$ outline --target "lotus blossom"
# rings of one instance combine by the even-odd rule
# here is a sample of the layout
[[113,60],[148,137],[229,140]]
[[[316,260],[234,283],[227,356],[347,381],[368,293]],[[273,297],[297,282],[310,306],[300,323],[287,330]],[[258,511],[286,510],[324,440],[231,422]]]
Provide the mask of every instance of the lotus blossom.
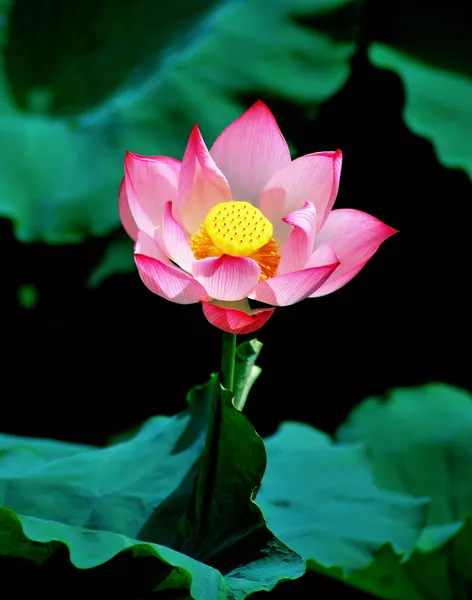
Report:
[[[302,300],[326,295],[342,287],[357,274],[385,240],[396,231],[369,214],[353,209],[332,209],[338,191],[342,160],[341,150],[313,153],[291,160],[289,149],[273,115],[263,102],[258,101],[220,134],[209,152],[197,126],[193,128],[182,161],[162,156],[150,157],[126,153],[125,174],[119,193],[119,209],[123,226],[135,243],[134,257],[142,281],[154,293],[170,301],[182,304],[201,303],[205,317],[214,325],[230,333],[250,333],[264,325],[278,307],[291,305]],[[248,300],[255,300],[268,306],[252,308]]]

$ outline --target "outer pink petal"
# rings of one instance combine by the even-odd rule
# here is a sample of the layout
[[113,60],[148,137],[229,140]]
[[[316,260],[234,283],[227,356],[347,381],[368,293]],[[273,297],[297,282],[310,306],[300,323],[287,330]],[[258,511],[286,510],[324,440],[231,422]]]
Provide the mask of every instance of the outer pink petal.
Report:
[[283,219],[285,223],[293,227],[293,228],[283,249],[280,262],[278,267],[277,274],[282,274],[303,269],[305,266],[313,250],[316,231],[316,212],[312,202],[306,202],[302,209],[293,212]]
[[218,300],[229,301],[239,300],[247,296],[255,287],[260,277],[261,271],[260,267],[254,260],[244,257],[235,257],[228,255],[224,255],[220,257],[212,257],[195,261],[193,265],[193,274],[196,280],[202,284],[210,297]]
[[190,247],[187,237],[181,225],[175,219],[172,214],[172,202],[168,202],[165,206],[162,221],[162,226],[160,232],[163,245],[167,253],[171,260],[183,269],[190,273],[192,272],[192,265],[195,259]]
[[248,201],[257,206],[262,191],[269,178],[277,171],[291,163],[290,151],[272,113],[262,101],[258,101],[240,117],[227,127],[219,136],[212,147],[210,152],[216,163],[227,178],[231,189],[232,195],[235,200]]
[[156,242],[141,231],[135,249],[135,261],[142,280],[147,287],[154,293],[170,301],[182,304],[189,304],[208,299],[208,295],[202,286],[189,275],[180,269],[172,265],[168,259],[163,255]]
[[341,150],[335,152],[322,152],[306,155],[295,159],[290,165],[275,173],[263,190],[260,202],[260,208],[267,218],[273,222],[275,227],[275,235],[279,245],[283,245],[291,230],[281,222],[284,216],[301,208],[309,200],[315,207],[317,215],[317,230],[321,229],[334,203],[338,191],[342,160]]
[[337,290],[354,277],[369,260],[385,240],[397,231],[369,214],[352,209],[339,209],[331,212],[324,226],[316,238],[315,249],[324,244],[330,244],[340,262],[338,269],[327,282],[313,293],[312,297],[322,296]]
[[[170,157],[147,157],[127,152],[125,159],[125,176],[130,209],[135,221],[140,229],[151,235],[154,228],[160,225],[165,202],[176,200],[179,173],[180,169],[180,162]],[[130,186],[135,192],[130,194]]]
[[[267,322],[274,312],[275,308],[250,309],[245,308],[241,310],[239,308],[221,306],[216,303],[202,302],[203,311],[205,316],[210,323],[226,332],[237,334],[249,334],[259,329]],[[236,305],[240,303],[233,303]]]
[[308,297],[324,283],[338,265],[336,261],[334,264],[325,265],[276,276],[259,283],[253,292],[249,294],[250,298],[275,306],[288,306],[300,301]]
[[190,234],[194,233],[203,223],[208,212],[216,203],[231,201],[231,194],[227,180],[215,164],[208,151],[197,126],[195,126],[190,136],[183,159],[178,188],[177,201],[174,206],[175,216]]
[[123,178],[120,186],[119,193],[119,213],[122,224],[127,234],[135,241],[137,240],[139,229],[132,215],[129,205],[127,196],[126,191],[125,179]]

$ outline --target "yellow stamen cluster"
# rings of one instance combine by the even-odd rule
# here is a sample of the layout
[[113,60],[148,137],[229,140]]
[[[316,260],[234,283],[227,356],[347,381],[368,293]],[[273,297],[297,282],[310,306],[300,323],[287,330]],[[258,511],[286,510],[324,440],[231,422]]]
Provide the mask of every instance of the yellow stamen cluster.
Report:
[[196,260],[225,254],[233,256],[249,257],[256,261],[261,267],[261,274],[260,281],[275,276],[280,258],[279,249],[273,236],[273,225],[256,207],[247,202],[235,201],[216,204],[209,212],[201,228],[193,234],[190,240],[190,245]]

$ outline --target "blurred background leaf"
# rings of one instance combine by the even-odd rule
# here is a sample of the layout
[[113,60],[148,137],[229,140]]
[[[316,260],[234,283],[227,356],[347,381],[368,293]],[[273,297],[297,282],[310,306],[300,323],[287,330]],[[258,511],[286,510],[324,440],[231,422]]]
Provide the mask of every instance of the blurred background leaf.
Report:
[[383,399],[370,398],[361,403],[351,414],[347,421],[339,430],[338,435],[341,440],[350,442],[359,441],[364,442],[372,462],[375,482],[379,487],[421,498],[430,497],[427,522],[410,560],[401,565],[396,565],[387,549],[379,558],[380,568],[376,574],[373,568],[365,574],[356,574],[356,582],[366,584],[366,589],[383,597],[396,600],[444,600],[468,598],[472,591],[472,447],[470,442],[472,433],[472,394],[446,384],[430,384],[422,387],[393,390]]
[[405,102],[403,114],[406,124],[415,134],[425,137],[433,143],[439,161],[447,167],[464,169],[472,180],[472,145],[469,140],[472,129],[472,51],[472,37],[470,33],[470,20],[467,4],[456,0],[441,4],[434,4],[425,0],[420,0],[412,4],[406,0],[387,0],[381,3],[369,2],[369,21],[376,24],[368,32],[370,38],[369,58],[375,66],[395,71],[401,78],[405,91]]
[[433,143],[439,160],[446,166],[464,169],[472,180],[472,145],[465,132],[472,132],[472,78],[467,75],[442,69],[435,65],[426,64],[390,47],[375,43],[370,46],[369,55],[373,65],[392,70],[398,73],[405,87],[405,95],[404,118],[407,125],[415,133],[428,139]]
[[133,123],[130,136],[128,120],[134,122],[128,111],[131,100],[122,98],[137,88],[151,76],[158,78],[174,62],[177,50],[195,41],[207,26],[208,9],[216,4],[215,0],[194,3],[186,0],[165,5],[147,0],[131,3],[106,1],[98,3],[49,0],[15,0],[6,14],[6,34],[3,45],[2,77],[0,104],[3,113],[1,133],[5,149],[0,176],[0,213],[14,220],[18,237],[23,241],[74,242],[88,235],[102,235],[117,225],[116,204],[116,185],[121,177],[124,148],[142,138],[143,124]]
[[[267,97],[273,94],[313,108],[341,88],[349,73],[349,61],[354,49],[355,19],[358,2],[347,0],[270,0],[210,0],[198,3],[182,0],[166,5],[149,0],[130,3],[61,2],[57,0],[16,0],[8,14],[7,35],[4,42],[1,105],[4,115],[1,134],[7,152],[1,161],[0,186],[0,213],[14,220],[17,237],[22,241],[75,242],[91,235],[104,235],[118,225],[117,190],[122,174],[123,154],[128,149],[141,154],[165,154],[181,158],[192,124],[198,121],[209,144],[243,109],[237,96],[252,89]],[[338,13],[348,6],[351,28],[336,41],[329,33]],[[305,27],[303,19],[319,17],[320,31]]]
[[317,572],[346,582],[378,597],[390,600],[462,600],[470,597],[472,590],[472,461],[472,394],[447,384],[429,384],[421,387],[393,389],[384,399],[369,398],[356,407],[338,431],[336,443],[320,431],[301,423],[284,423],[274,435],[267,439],[268,467],[257,499],[274,533],[305,558],[309,567]]
[[305,424],[291,422],[283,424],[276,434],[267,439],[268,466],[257,501],[263,510],[269,526],[281,540],[299,553],[313,570],[349,582],[353,573],[369,574],[377,568],[377,553],[385,544],[392,548],[393,563],[398,564],[411,554],[425,525],[427,516],[427,500],[379,489],[374,483],[368,458],[363,444],[335,444],[329,436]]
[[23,308],[28,310],[34,308],[37,304],[38,298],[38,294],[36,289],[34,285],[26,284],[18,287],[18,300],[20,304]]

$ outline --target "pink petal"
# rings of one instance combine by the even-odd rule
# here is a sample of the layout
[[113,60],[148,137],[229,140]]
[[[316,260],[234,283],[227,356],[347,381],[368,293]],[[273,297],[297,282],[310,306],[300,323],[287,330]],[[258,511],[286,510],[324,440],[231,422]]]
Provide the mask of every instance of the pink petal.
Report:
[[306,202],[302,209],[293,212],[283,219],[284,222],[293,227],[293,228],[283,249],[277,272],[278,275],[294,271],[300,270],[304,268],[313,250],[316,231],[316,212],[312,202]]
[[179,173],[180,169],[180,162],[170,157],[147,157],[127,152],[125,159],[125,170],[126,188],[131,212],[139,228],[151,235],[155,227],[160,226],[163,211],[165,203],[176,199]]
[[284,216],[301,208],[308,200],[315,206],[317,217],[317,230],[321,228],[334,203],[338,191],[342,160],[341,150],[334,152],[322,152],[306,155],[295,159],[291,164],[274,174],[263,190],[259,207],[264,214],[274,225],[274,233],[279,245],[283,245],[289,234],[290,228],[280,222]]
[[259,283],[253,292],[249,294],[249,298],[253,299],[276,306],[288,306],[300,301],[312,295],[327,279],[336,268],[339,263],[335,263],[311,268],[275,276]]
[[323,296],[338,289],[354,277],[369,260],[385,240],[397,231],[369,214],[352,209],[339,209],[331,212],[325,224],[317,236],[315,243],[315,251],[320,245],[329,244],[340,261],[339,267],[330,279],[311,295],[314,297]]
[[291,163],[290,151],[272,113],[263,102],[258,101],[240,117],[228,126],[219,136],[212,147],[210,153],[218,166],[227,178],[234,199],[248,201],[257,206],[262,191],[269,178],[277,171]]
[[224,255],[220,257],[212,257],[195,261],[193,265],[193,274],[196,280],[202,284],[210,297],[218,300],[229,301],[239,300],[247,296],[255,287],[260,277],[261,272],[261,268],[254,260],[244,257],[235,257],[228,255]]
[[150,236],[143,231],[139,231],[137,241],[135,245],[134,252],[136,254],[144,255],[149,257],[154,258],[166,264],[170,265],[172,264],[168,257],[163,250],[156,239]]
[[190,247],[188,239],[182,227],[175,219],[172,214],[172,202],[168,202],[165,206],[162,221],[162,226],[160,232],[162,242],[167,254],[171,259],[175,263],[187,272],[192,273],[192,265],[195,259]]
[[202,306],[204,314],[208,321],[213,325],[227,332],[237,334],[249,334],[259,329],[267,322],[274,312],[275,308],[250,309],[249,305],[246,300],[239,302],[235,302],[233,307],[225,307],[216,303],[202,302]]
[[147,287],[154,293],[170,301],[181,304],[189,304],[208,299],[208,295],[202,286],[189,275],[180,269],[172,265],[162,253],[155,241],[141,231],[135,249],[135,261],[142,280]]
[[125,230],[129,237],[135,241],[137,240],[139,229],[133,217],[130,209],[126,192],[125,180],[124,177],[120,185],[119,194],[119,213],[122,224]]
[[190,234],[194,233],[203,223],[208,212],[216,203],[231,201],[231,193],[227,181],[215,164],[208,151],[197,126],[195,126],[190,136],[183,159],[178,188],[177,201],[174,208],[176,218]]
[[305,268],[317,267],[340,262],[333,249],[329,244],[321,244],[321,245],[316,247],[316,248],[310,256],[305,266]]

